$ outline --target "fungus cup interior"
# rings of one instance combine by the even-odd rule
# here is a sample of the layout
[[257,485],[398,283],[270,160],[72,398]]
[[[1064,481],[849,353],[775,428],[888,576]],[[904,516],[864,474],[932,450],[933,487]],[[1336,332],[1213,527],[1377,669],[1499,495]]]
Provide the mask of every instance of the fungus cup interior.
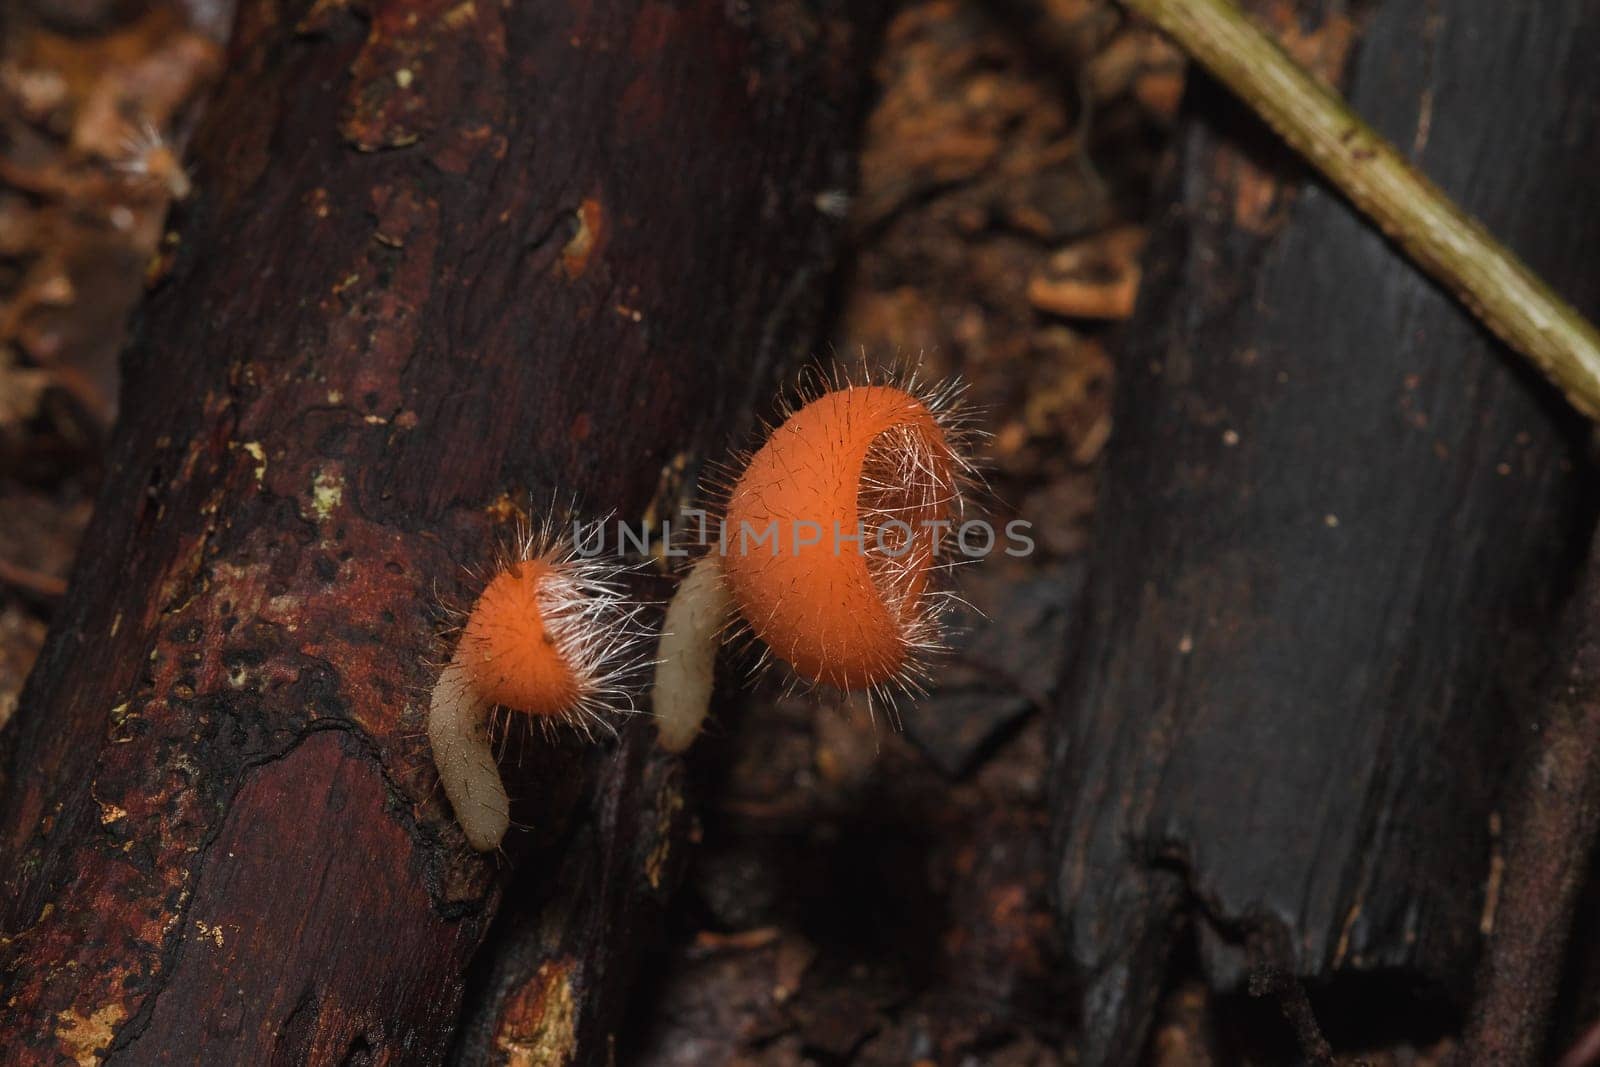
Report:
[[560,633],[547,622],[546,599],[559,591],[551,587],[566,580],[546,560],[535,558],[514,563],[490,580],[469,618],[461,640],[461,662],[479,696],[487,702],[534,715],[555,716],[565,712],[579,701],[579,681],[561,651]]
[[933,524],[949,522],[958,495],[954,481],[955,457],[937,416],[913,394],[893,386],[860,386],[825,393],[790,416],[756,452],[733,488],[725,515],[725,570],[735,605],[756,636],[805,678],[849,689],[874,687],[902,675],[926,619],[924,595],[936,563],[941,530]]

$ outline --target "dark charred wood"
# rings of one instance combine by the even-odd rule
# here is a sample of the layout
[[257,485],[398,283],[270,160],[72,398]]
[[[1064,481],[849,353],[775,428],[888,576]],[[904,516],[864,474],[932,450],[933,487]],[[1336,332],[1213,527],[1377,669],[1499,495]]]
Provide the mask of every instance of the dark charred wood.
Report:
[[1596,545],[1569,613],[1565,649],[1548,701],[1521,733],[1528,748],[1508,803],[1500,899],[1480,967],[1477,992],[1462,1063],[1548,1063],[1546,1044],[1567,959],[1576,906],[1591,869],[1593,847],[1600,824],[1600,545]]
[[[1120,393],[1106,475],[1082,647],[1059,710],[1055,807],[1060,903],[1070,954],[1085,979],[1086,1064],[1135,1061],[1180,930],[1190,932],[1212,985],[1238,989],[1250,938],[1264,933],[1290,947],[1284,973],[1349,991],[1374,978],[1452,1013],[1463,1008],[1481,931],[1492,926],[1497,811],[1508,758],[1538,702],[1532,694],[1593,523],[1592,471],[1583,457],[1586,427],[1348,207],[1298,169],[1237,104],[1200,79],[1189,99],[1168,208],[1154,236],[1140,307],[1119,354]],[[1575,0],[1544,7],[1534,20],[1487,1],[1441,8],[1416,0],[1388,0],[1369,8],[1345,81],[1354,106],[1589,315],[1600,311],[1599,217],[1574,212],[1600,163],[1600,114],[1573,103],[1600,92],[1600,12]],[[1298,49],[1349,38],[1340,5],[1302,5]]]
[[[671,512],[685,471],[736,436],[751,407],[805,351],[832,236],[815,198],[847,179],[868,26],[844,4],[327,2],[242,4],[227,76],[192,144],[196,192],[124,364],[122,420],[72,584],[0,752],[0,1023],[9,1062],[441,1062],[453,1042],[472,1058],[604,1063],[634,960],[673,884],[685,825],[674,765],[655,754],[649,726],[632,722],[617,745],[532,744],[509,775],[517,821],[505,860],[470,853],[438,789],[421,722],[446,602],[466,603],[476,590],[463,567],[488,561],[515,505],[554,500],[633,521]],[[473,1024],[455,1038],[468,988]]]

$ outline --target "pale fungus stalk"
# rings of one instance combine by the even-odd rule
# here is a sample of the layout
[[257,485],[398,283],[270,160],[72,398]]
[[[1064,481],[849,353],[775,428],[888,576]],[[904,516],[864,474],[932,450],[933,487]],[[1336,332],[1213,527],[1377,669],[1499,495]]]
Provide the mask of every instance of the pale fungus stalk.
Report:
[[498,847],[509,826],[509,799],[501,778],[490,739],[489,717],[494,705],[478,696],[459,654],[445,667],[432,693],[428,721],[428,736],[443,789],[470,845],[477,851],[490,851]]
[[547,527],[541,534],[521,538],[514,551],[499,563],[464,622],[451,662],[442,670],[431,696],[428,731],[440,780],[471,847],[483,852],[497,848],[509,825],[509,799],[499,772],[496,750],[517,723],[537,723],[548,736],[554,724],[568,724],[593,740],[595,728],[614,733],[605,713],[631,710],[631,678],[640,668],[641,631],[637,608],[630,606],[618,581],[618,567],[603,560],[581,558],[570,544]]
[[713,553],[698,561],[681,583],[668,608],[664,621],[657,659],[658,663],[652,695],[652,710],[657,719],[660,745],[672,752],[684,751],[697,735],[709,707],[713,687],[718,638],[733,613],[720,558]]

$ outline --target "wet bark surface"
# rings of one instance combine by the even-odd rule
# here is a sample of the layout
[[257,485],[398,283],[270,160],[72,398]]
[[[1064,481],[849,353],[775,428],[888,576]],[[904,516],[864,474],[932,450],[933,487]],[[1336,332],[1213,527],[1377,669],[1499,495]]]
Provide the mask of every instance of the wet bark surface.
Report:
[[[1059,901],[1071,958],[1085,978],[1085,1063],[1133,1063],[1176,946],[1192,943],[1214,988],[1236,989],[1249,968],[1270,968],[1365,991],[1374,1006],[1398,996],[1460,1010],[1482,931],[1493,926],[1499,791],[1524,721],[1594,516],[1584,425],[1333,195],[1312,181],[1214,86],[1192,89],[1166,212],[1155,231],[1138,312],[1126,338],[1081,650],[1059,709],[1054,809]],[[1357,28],[1340,5],[1304,5],[1285,32],[1293,50],[1359,35],[1344,78],[1353,105],[1584,311],[1597,313],[1596,220],[1554,208],[1581,198],[1600,159],[1600,117],[1589,105],[1600,75],[1585,59],[1600,40],[1600,17],[1583,3],[1558,3],[1527,19],[1496,5],[1388,2],[1365,8]]]
[[654,755],[648,726],[629,725],[617,745],[532,744],[508,773],[519,823],[503,858],[470,853],[436,785],[421,722],[448,605],[464,606],[476,591],[464,567],[487,562],[517,513],[557,502],[634,521],[672,508],[682,473],[729,439],[751,406],[805,350],[831,230],[815,198],[845,180],[870,18],[837,5],[495,4],[243,4],[223,81],[192,144],[195,187],[124,361],[120,424],[74,577],[4,741],[0,803],[4,1007],[11,1062],[227,1059],[284,1062],[445,1058],[469,988],[476,1020],[455,1040],[472,1058],[603,1061],[636,953],[674,879],[685,821],[674,768]]

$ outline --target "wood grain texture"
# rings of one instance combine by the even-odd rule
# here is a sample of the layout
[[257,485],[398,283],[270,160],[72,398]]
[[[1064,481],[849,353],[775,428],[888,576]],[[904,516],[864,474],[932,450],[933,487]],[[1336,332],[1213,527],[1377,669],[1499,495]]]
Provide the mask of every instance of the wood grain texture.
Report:
[[[463,1007],[505,1022],[483,1046],[489,1059],[602,1062],[637,945],[672,885],[684,824],[674,765],[655,757],[647,724],[630,725],[619,746],[533,745],[510,776],[516,832],[504,860],[470,853],[437,788],[421,724],[445,602],[466,603],[476,591],[462,567],[490,558],[507,505],[555,498],[633,521],[672,501],[674,471],[725,445],[753,404],[804,351],[831,234],[814,198],[846,179],[870,19],[842,4],[322,2],[311,5],[252,0],[241,7],[225,82],[193,144],[197,192],[124,364],[123,422],[70,592],[0,751],[0,1023],[8,1062],[441,1062]],[[519,929],[554,931],[533,945]]]
[[[1504,863],[1494,921],[1480,960],[1473,1006],[1459,1063],[1551,1063],[1547,1043],[1570,958],[1575,966],[1585,958],[1583,938],[1573,938],[1574,920],[1584,889],[1591,884],[1594,842],[1600,827],[1600,544],[1595,544],[1570,603],[1548,697],[1530,718],[1525,734],[1523,757],[1513,775],[1506,806]],[[1566,1065],[1586,1059],[1571,1049],[1559,1062]]]
[[[1060,711],[1056,748],[1058,891],[1070,952],[1085,981],[1085,1063],[1131,1063],[1137,1056],[1180,926],[1188,921],[1213,984],[1235,989],[1248,966],[1268,962],[1315,979],[1379,974],[1459,1008],[1486,913],[1496,795],[1592,521],[1592,473],[1583,458],[1585,426],[1339,200],[1311,181],[1234,102],[1202,80],[1191,93],[1167,208],[1152,242],[1145,293],[1119,355],[1120,392],[1092,567],[1089,619]],[[1600,70],[1588,61],[1600,44],[1600,11],[1574,0],[1514,14],[1499,4],[1387,0],[1367,7],[1345,84],[1353,105],[1587,314],[1600,312],[1599,218],[1577,210],[1600,171]],[[1300,53],[1352,29],[1343,5],[1259,6]],[[1250,959],[1250,942],[1285,945],[1284,960]]]

